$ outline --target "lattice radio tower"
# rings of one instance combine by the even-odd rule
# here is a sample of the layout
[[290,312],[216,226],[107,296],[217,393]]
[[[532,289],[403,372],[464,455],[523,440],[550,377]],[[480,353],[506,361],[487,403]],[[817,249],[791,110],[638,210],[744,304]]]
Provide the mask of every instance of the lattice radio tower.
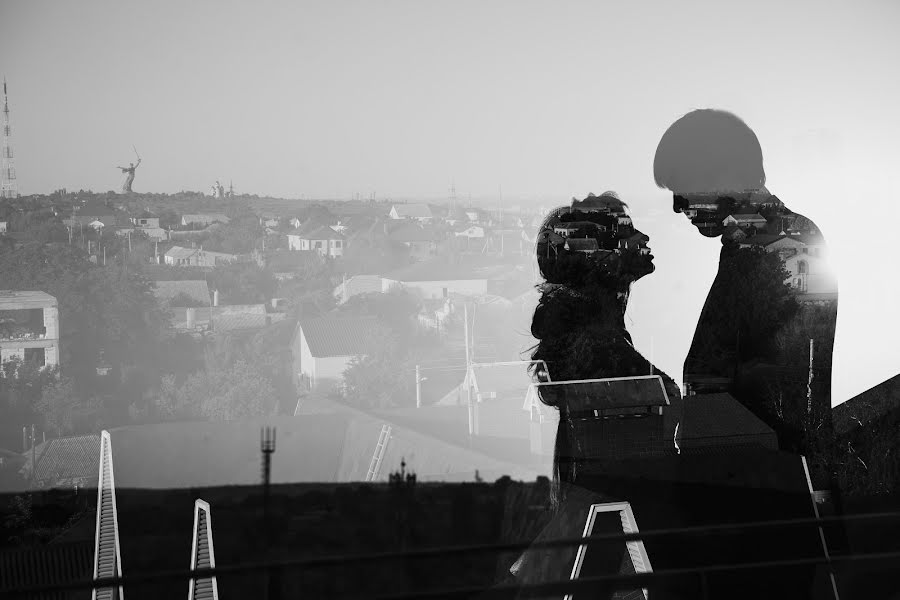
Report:
[[11,130],[9,118],[9,111],[7,91],[7,84],[4,77],[3,86],[4,101],[3,114],[2,160],[2,176],[0,176],[0,197],[5,198],[16,198],[18,194],[13,152],[11,141]]

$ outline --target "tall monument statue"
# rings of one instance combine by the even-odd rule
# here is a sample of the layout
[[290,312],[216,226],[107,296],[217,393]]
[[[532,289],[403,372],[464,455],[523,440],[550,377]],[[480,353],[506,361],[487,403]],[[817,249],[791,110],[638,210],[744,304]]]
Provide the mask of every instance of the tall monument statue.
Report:
[[135,171],[141,162],[141,158],[135,149],[135,153],[137,157],[137,163],[130,163],[128,167],[118,167],[126,176],[125,180],[122,187],[122,192],[127,193],[132,192],[132,187],[131,187],[135,177]]

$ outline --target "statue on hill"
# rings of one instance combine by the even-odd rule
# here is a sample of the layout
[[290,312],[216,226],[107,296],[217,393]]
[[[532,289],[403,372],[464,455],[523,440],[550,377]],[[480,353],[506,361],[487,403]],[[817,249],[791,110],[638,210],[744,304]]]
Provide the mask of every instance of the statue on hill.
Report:
[[141,161],[140,155],[137,158],[137,163],[130,163],[128,167],[117,167],[127,176],[123,184],[122,189],[123,194],[132,192],[132,187],[131,187],[135,177],[135,172]]

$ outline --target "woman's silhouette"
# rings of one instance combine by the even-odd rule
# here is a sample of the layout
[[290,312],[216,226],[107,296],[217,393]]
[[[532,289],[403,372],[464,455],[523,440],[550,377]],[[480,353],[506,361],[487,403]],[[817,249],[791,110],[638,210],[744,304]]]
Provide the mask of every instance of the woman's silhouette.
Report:
[[[538,236],[536,257],[544,282],[540,286],[541,296],[533,317],[532,334],[538,341],[531,358],[545,362],[554,382],[657,374],[662,377],[670,401],[679,402],[680,393],[673,380],[653,367],[634,347],[625,325],[624,316],[632,283],[654,271],[653,257],[647,244],[649,238],[633,226],[625,205],[614,192],[607,192],[554,210],[545,218]],[[542,387],[541,402],[559,410],[560,416],[555,445],[551,502],[556,507],[565,499],[567,485],[576,483],[583,453],[567,414],[565,385]],[[535,371],[535,375],[539,380],[543,375]]]
[[[676,452],[674,441],[675,427],[681,396],[678,388],[671,378],[655,369],[634,347],[625,325],[624,316],[632,283],[655,270],[647,236],[634,228],[626,206],[613,191],[554,209],[545,219],[537,236],[536,257],[544,282],[539,286],[541,296],[533,317],[532,334],[538,341],[532,352],[533,360],[545,362],[554,386],[541,386],[540,401],[559,410],[559,420],[555,443],[550,499],[553,517],[536,540],[544,541],[581,535],[588,506],[603,499],[601,494],[580,487],[580,477],[591,469],[582,434],[576,434],[575,419],[569,417],[569,401],[573,400],[577,384],[569,386],[559,382],[582,380],[644,376],[652,373],[661,376],[671,405],[664,436],[672,453]],[[567,579],[574,560],[575,548],[527,549],[509,569],[519,585]],[[546,381],[546,373],[536,366],[532,375]]]

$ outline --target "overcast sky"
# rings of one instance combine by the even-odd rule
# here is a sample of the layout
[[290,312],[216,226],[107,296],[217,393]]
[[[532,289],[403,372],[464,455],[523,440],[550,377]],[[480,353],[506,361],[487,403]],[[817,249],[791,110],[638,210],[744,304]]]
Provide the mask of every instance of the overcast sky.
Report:
[[647,344],[646,327],[658,332],[658,294],[680,289],[686,323],[670,336],[672,348],[655,343],[657,358],[672,373],[680,372],[680,354],[714,271],[718,248],[666,214],[649,214],[669,207],[669,195],[653,185],[652,160],[658,138],[671,122],[694,107],[731,109],[755,129],[763,147],[769,188],[794,209],[820,224],[831,245],[841,282],[835,400],[842,400],[900,371],[898,299],[893,228],[899,216],[894,172],[900,172],[900,81],[898,77],[900,4],[893,2],[748,2],[743,10],[722,2],[528,2],[522,1],[282,2],[14,2],[0,4],[0,72],[8,79],[20,192],[45,194],[57,188],[107,190],[120,188],[122,175],[115,167],[133,160],[133,144],[144,159],[134,182],[135,191],[207,190],[215,180],[234,181],[236,191],[296,198],[402,197],[443,198],[453,181],[460,195],[522,197],[559,200],[614,188],[645,220],[642,228],[657,238],[658,274],[638,284],[632,309],[639,344]]

